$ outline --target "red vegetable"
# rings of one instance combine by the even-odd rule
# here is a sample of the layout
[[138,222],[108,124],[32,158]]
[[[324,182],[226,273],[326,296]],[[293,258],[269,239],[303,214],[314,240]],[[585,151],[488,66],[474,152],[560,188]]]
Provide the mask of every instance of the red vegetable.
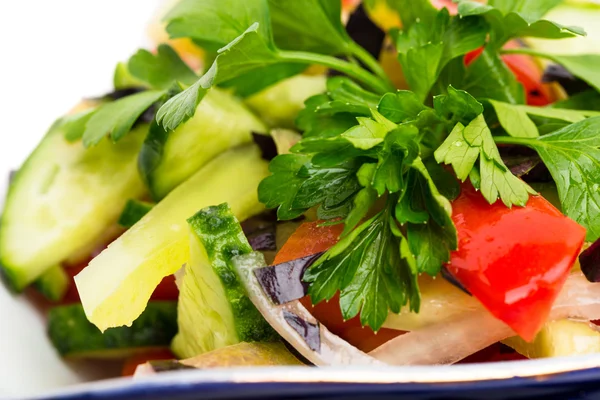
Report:
[[500,202],[490,206],[484,198],[469,185],[463,185],[462,195],[453,203],[453,220],[457,227],[459,239],[459,249],[452,253],[449,270],[493,315],[504,322],[526,340],[532,340],[546,320],[554,301],[563,285],[572,266],[575,262],[585,240],[585,229],[565,216],[541,196],[532,196],[526,207],[516,207],[509,209]]

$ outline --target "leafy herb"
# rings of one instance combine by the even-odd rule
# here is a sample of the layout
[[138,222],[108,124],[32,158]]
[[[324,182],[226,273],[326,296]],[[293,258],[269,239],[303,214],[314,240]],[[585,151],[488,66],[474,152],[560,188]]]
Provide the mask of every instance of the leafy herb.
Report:
[[491,44],[494,48],[499,48],[513,38],[518,37],[533,37],[553,39],[569,38],[579,35],[585,35],[585,31],[576,27],[567,27],[550,21],[538,19],[560,2],[556,0],[542,0],[501,0],[491,1],[487,4],[483,4],[470,0],[460,0],[458,9],[461,16],[483,16],[492,25]]
[[494,203],[499,197],[508,208],[514,205],[525,206],[530,194],[537,193],[524,182],[514,176],[503,162],[483,115],[480,115],[466,127],[459,122],[445,141],[435,153],[435,157],[438,162],[451,165],[460,180],[465,181],[473,169],[476,161],[480,160],[479,170],[481,185],[481,192],[488,202]]
[[519,138],[499,137],[495,139],[499,143],[507,143],[525,145],[536,150],[551,173],[557,185],[563,211],[568,216],[588,229],[587,240],[595,242],[600,236],[600,116],[584,120],[568,126],[554,133],[534,139],[530,138]]
[[168,45],[162,44],[158,47],[156,55],[155,55],[146,50],[140,50],[134,55],[130,59],[128,63],[128,70],[134,78],[145,83],[150,87],[154,89],[168,89],[172,87],[174,83],[179,82],[188,85],[194,83],[198,78],[194,72],[185,64],[174,50]]
[[167,92],[162,90],[151,90],[138,93],[103,105],[95,112],[91,116],[87,122],[85,131],[83,135],[83,142],[86,147],[97,145],[104,138],[109,135],[114,142],[118,141],[128,133],[133,127],[138,118],[150,107],[161,100],[166,96]]
[[[488,30],[484,20],[476,17],[472,18],[451,18],[446,8],[437,14],[435,21],[431,24],[421,21],[414,22],[409,30],[401,31],[397,34],[395,40],[400,62],[403,67],[403,71],[408,83],[419,99],[423,101],[437,80],[442,71],[450,61],[484,45]],[[436,29],[431,29],[432,25]]]
[[389,311],[398,313],[404,305],[409,304],[412,310],[418,311],[420,304],[420,297],[416,280],[417,270],[414,258],[408,247],[406,240],[393,218],[393,206],[391,205],[364,223],[343,239],[307,270],[304,279],[311,283],[309,294],[314,303],[330,299],[340,290],[340,304],[344,319],[351,319],[360,313],[361,323],[376,330],[380,328],[387,317]]

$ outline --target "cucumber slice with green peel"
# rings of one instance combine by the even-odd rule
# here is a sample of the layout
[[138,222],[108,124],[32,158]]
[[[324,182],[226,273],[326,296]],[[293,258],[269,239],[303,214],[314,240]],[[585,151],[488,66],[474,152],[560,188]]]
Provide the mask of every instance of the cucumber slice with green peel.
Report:
[[69,257],[80,249],[92,246],[108,227],[116,222],[128,198],[140,198],[146,191],[137,171],[136,164],[138,154],[147,131],[147,126],[139,126],[118,144],[114,144],[107,138],[94,148],[86,149],[80,141],[71,144],[65,139],[61,124],[56,123],[18,172],[10,186],[0,228],[0,262],[9,285],[18,292],[32,283],[46,271]]
[[227,204],[205,208],[188,220],[192,233],[190,240],[190,261],[186,266],[178,304],[179,332],[174,340],[172,347],[175,354],[181,358],[189,358],[211,351],[242,342],[263,342],[278,341],[279,337],[261,315],[247,296],[230,263],[232,256],[251,253],[252,249],[238,221]]
[[75,279],[88,319],[102,330],[112,327],[130,325],[143,311],[154,290],[163,278],[176,272],[189,261],[189,232],[186,220],[200,209],[227,201],[238,219],[243,220],[264,210],[264,206],[258,201],[257,188],[261,180],[268,176],[268,163],[261,158],[259,149],[254,145],[249,145],[227,151],[210,162],[188,180],[173,191],[144,217],[91,262]]
[[139,163],[140,171],[155,200],[159,200],[163,198],[172,190],[191,176],[212,159],[226,150],[252,141],[252,132],[267,132],[266,126],[237,99],[228,93],[217,89],[211,89],[199,105],[193,118],[174,131],[168,134],[158,125],[154,124],[140,154]]
[[133,226],[147,214],[156,204],[141,201],[133,200],[129,200],[126,205],[119,219],[118,224],[125,228],[129,228]]
[[284,128],[295,129],[295,120],[300,112],[304,107],[305,100],[315,95],[323,93],[327,90],[325,76],[315,76],[299,75],[280,82],[246,99],[245,102],[270,128]]
[[114,328],[102,333],[92,324],[88,321],[81,305],[62,306],[51,309],[48,315],[48,334],[53,344],[61,356],[70,358],[119,359],[158,348],[167,348],[177,331],[177,309],[176,302],[150,302],[141,316],[129,327]]
[[34,283],[34,287],[47,299],[53,302],[58,302],[63,299],[70,286],[70,278],[62,266],[58,265],[49,269]]

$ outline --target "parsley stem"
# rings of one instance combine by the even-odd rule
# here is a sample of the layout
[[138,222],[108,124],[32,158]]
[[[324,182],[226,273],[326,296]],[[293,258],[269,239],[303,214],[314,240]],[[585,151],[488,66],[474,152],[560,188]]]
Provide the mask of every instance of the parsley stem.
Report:
[[377,59],[373,57],[370,53],[361,46],[355,43],[353,43],[351,47],[351,51],[356,58],[357,58],[368,68],[391,87],[394,87],[394,85],[382,67]]
[[379,94],[384,94],[389,92],[393,92],[396,90],[391,83],[386,82],[359,66],[343,60],[334,57],[313,53],[294,51],[280,51],[279,54],[284,61],[306,64],[318,64],[341,72],[355,79],[364,84]]
[[535,139],[527,138],[523,138],[508,136],[494,136],[494,141],[498,144],[510,144],[521,145],[531,147],[533,141],[534,142],[539,142]]
[[552,54],[548,54],[531,49],[527,48],[516,48],[512,49],[505,49],[500,52],[503,54],[521,54],[533,56],[551,60],[556,62],[559,63],[556,59]]

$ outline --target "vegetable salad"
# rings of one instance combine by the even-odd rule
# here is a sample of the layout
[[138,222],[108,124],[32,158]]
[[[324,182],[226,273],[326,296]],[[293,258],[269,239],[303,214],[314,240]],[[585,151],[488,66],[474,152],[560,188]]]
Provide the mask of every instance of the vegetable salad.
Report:
[[48,333],[59,354],[70,359],[123,359],[125,374],[151,374],[170,370],[232,366],[306,365],[434,365],[544,357],[600,352],[600,283],[600,136],[600,38],[587,37],[584,28],[556,23],[545,16],[576,15],[585,26],[600,18],[600,6],[583,2],[552,0],[509,1],[379,0],[176,0],[163,18],[164,41],[151,50],[141,49],[115,68],[113,92],[86,101],[56,122],[12,179],[0,225],[0,270],[8,289],[44,297],[49,304]]

